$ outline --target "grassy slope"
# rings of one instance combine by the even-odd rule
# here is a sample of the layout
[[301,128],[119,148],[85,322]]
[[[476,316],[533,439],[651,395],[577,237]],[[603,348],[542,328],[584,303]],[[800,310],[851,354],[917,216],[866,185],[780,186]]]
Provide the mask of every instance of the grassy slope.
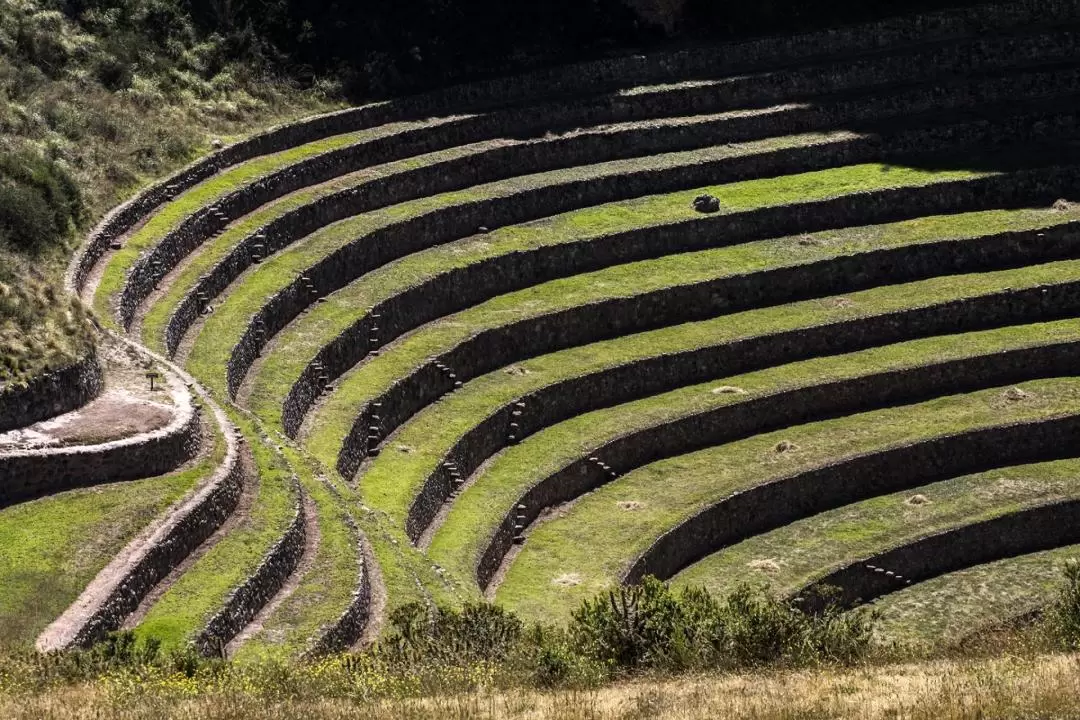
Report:
[[69,297],[59,289],[59,280],[67,261],[66,249],[58,248],[31,259],[7,250],[0,243],[0,390],[9,385],[20,384],[44,370],[60,368],[83,356],[93,347],[94,337],[85,309],[77,300]]
[[[465,490],[453,505],[442,527],[435,533],[428,553],[434,560],[473,587],[475,562],[500,521],[527,488],[577,458],[585,456],[603,443],[631,432],[695,413],[797,388],[973,355],[990,354],[1011,348],[1080,340],[1080,320],[1066,321],[923,339],[842,355],[823,357],[726,378],[587,413],[543,430],[499,454],[478,476],[476,483]],[[738,387],[744,394],[711,392],[721,386]]]
[[[901,185],[922,185],[949,179],[972,177],[973,173],[961,171],[938,172],[873,165],[860,165],[825,171],[697,189],[602,205],[501,231],[510,235],[506,244],[491,245],[502,236],[466,241],[482,251],[475,256],[466,244],[464,257],[448,263],[451,254],[461,254],[463,246],[447,246],[439,254],[421,253],[387,267],[333,295],[277,336],[275,346],[288,346],[291,352],[269,355],[257,379],[251,405],[265,420],[276,422],[277,402],[320,347],[361,316],[358,309],[406,288],[436,272],[520,248],[579,240],[615,230],[658,225],[701,217],[690,208],[692,198],[705,191],[718,196],[725,210],[733,212],[762,206],[841,195],[845,193]],[[238,292],[229,297],[210,318],[197,339],[189,368],[203,376],[224,383],[220,370],[251,316],[274,290],[292,280],[294,272],[304,268],[302,253],[288,254],[288,267],[265,263]],[[454,200],[445,195],[423,201],[445,206]],[[396,214],[410,212],[408,203],[391,208]]]
[[124,283],[128,271],[143,252],[154,245],[192,214],[245,185],[250,184],[275,171],[316,155],[361,142],[378,134],[378,130],[366,130],[334,136],[271,154],[258,157],[231,167],[193,187],[163,206],[125,240],[123,248],[110,255],[94,295],[93,307],[105,322],[115,326],[112,310],[113,304]]
[[[67,7],[64,12],[42,0],[0,0],[0,137],[0,162],[23,152],[42,156],[71,175],[82,197],[82,207],[74,227],[63,228],[45,253],[35,255],[0,241],[0,383],[27,378],[47,368],[60,366],[81,353],[93,339],[79,311],[71,308],[63,290],[63,272],[76,242],[107,210],[143,186],[166,175],[209,150],[212,138],[235,140],[276,123],[331,109],[335,104],[313,92],[303,92],[243,62],[221,62],[223,37],[200,37],[183,11],[176,14],[167,28],[155,28],[152,39],[140,23],[151,10],[151,3],[133,2],[104,13],[99,8]],[[126,78],[119,87],[106,86],[101,70],[122,65]],[[29,312],[30,322],[13,329],[13,320]],[[24,216],[35,219],[32,206]]]
[[212,452],[191,467],[165,476],[68,492],[0,510],[0,546],[6,550],[0,555],[0,644],[31,644],[39,633],[69,605],[116,553],[155,517],[213,471],[224,457],[224,444],[217,436]]
[[[765,582],[779,592],[792,592],[836,567],[950,527],[993,518],[1031,506],[1080,496],[1080,460],[1068,460],[1008,467],[939,482],[849,505],[802,520],[723,549],[683,571],[673,581],[687,585],[705,585],[711,592],[725,594],[745,580]],[[971,614],[970,603],[982,601],[976,595],[949,603],[951,620]],[[928,502],[920,504],[909,502],[915,494],[922,494]]]
[[[234,222],[221,234],[206,241],[187,258],[181,270],[147,312],[143,322],[142,338],[144,343],[157,350],[164,350],[164,330],[172,314],[184,296],[196,286],[200,277],[218,264],[244,238],[270,222],[292,211],[348,188],[361,188],[367,183],[416,167],[418,163],[427,164],[477,151],[477,146],[468,146],[363,169],[314,186],[307,187],[264,205]],[[380,128],[395,127],[408,124],[400,123]]]
[[282,446],[306,493],[316,503],[320,540],[314,563],[297,588],[265,622],[261,631],[241,647],[236,657],[246,661],[265,656],[291,656],[301,653],[346,611],[358,582],[358,558],[357,539],[346,523],[347,512],[343,504],[323,482],[299,454],[286,446]]
[[[1080,394],[1080,379],[1059,378],[1022,384],[1032,397],[1022,402],[1008,402],[999,388],[799,426],[661,461],[633,471],[584,498],[533,530],[498,591],[497,600],[528,619],[566,617],[572,606],[613,584],[625,567],[661,533],[702,508],[738,490],[835,459],[970,428],[1052,416],[1075,410]],[[777,443],[786,440],[798,446],[795,451],[777,452]],[[620,509],[619,502],[641,503],[632,510]]]
[[[289,249],[288,253],[267,263],[267,270],[255,272],[263,296],[270,295],[295,274],[355,238],[401,219],[484,198],[503,196],[526,187],[539,187],[582,178],[600,177],[634,170],[676,167],[722,158],[848,137],[850,133],[840,132],[774,138],[754,142],[705,148],[608,162],[517,177],[405,202],[341,221],[318,231]],[[210,242],[207,247],[148,315],[147,337],[158,336],[172,309],[198,276],[224,255],[226,247],[223,237]],[[497,140],[450,148],[446,150],[424,154],[367,169],[362,174],[364,182],[479,153],[504,142]],[[242,226],[254,229],[271,217],[279,215],[288,207],[278,203],[264,208],[243,220]],[[322,193],[312,189],[295,195],[287,205],[298,204],[295,199],[313,197]],[[443,264],[425,264],[428,273],[441,269]],[[243,235],[230,233],[234,242]],[[256,216],[261,218],[258,224],[253,223]]]

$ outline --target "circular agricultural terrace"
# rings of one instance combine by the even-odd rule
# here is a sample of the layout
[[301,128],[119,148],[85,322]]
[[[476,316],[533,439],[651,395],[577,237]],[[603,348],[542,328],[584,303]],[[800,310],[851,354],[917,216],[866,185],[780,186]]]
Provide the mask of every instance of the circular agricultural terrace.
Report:
[[[722,592],[749,578],[795,598],[817,583],[839,586],[845,605],[878,604],[886,636],[941,642],[1046,603],[1049,578],[1080,536],[1080,194],[1080,3],[1030,0],[909,17],[808,35],[605,61],[465,86],[309,119],[221,149],[119,207],[96,229],[71,267],[69,282],[106,327],[97,355],[0,396],[0,543],[51,542],[58,580],[19,630],[42,650],[87,644],[118,628],[228,656],[330,652],[370,642],[392,609],[413,600],[454,603],[488,597],[528,619],[563,618],[586,597],[647,575]],[[16,590],[26,602],[45,586],[47,572]],[[0,573],[20,573],[17,556]]]

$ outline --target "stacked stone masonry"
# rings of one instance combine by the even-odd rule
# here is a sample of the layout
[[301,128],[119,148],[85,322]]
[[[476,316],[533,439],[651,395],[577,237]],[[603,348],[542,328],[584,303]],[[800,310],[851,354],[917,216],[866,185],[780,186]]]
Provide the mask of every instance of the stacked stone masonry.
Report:
[[309,653],[313,657],[344,651],[355,645],[361,637],[370,619],[372,593],[371,580],[372,554],[362,537],[359,529],[351,517],[347,517],[348,525],[358,539],[357,553],[360,559],[359,580],[348,607],[338,620],[319,638]]
[[944,574],[1011,557],[1062,547],[1080,542],[1080,500],[1071,499],[1036,506],[987,520],[964,525],[919,538],[886,551],[848,564],[829,573],[800,590],[796,595],[805,609],[816,612],[824,609],[826,595],[820,590],[826,587],[839,589],[839,594],[829,594],[827,599],[841,607],[852,607],[906,587]]
[[[1063,193],[1066,185],[1057,183],[1068,170],[1049,170],[965,181],[944,182],[926,188],[904,188],[742,212],[690,218],[682,222],[637,229],[504,255],[446,272],[379,305],[322,348],[291,389],[282,406],[286,433],[296,435],[304,416],[323,388],[318,378],[325,374],[334,380],[374,349],[368,340],[377,313],[380,345],[423,323],[500,294],[533,284],[626,262],[791,233],[906,219],[921,214],[990,208],[991,197],[1008,205],[1017,202],[1022,193],[1029,201],[1045,196],[1047,205]],[[542,216],[554,203],[573,202],[554,193],[539,192],[461,206],[449,217],[435,214],[396,224],[351,244],[308,269],[303,276],[273,296],[254,317],[230,356],[227,372],[229,390],[235,393],[264,344],[314,301],[308,284],[325,293],[346,284],[358,273],[378,266],[401,254],[456,236],[494,216]],[[854,153],[852,144],[840,143],[814,148],[820,157],[830,158],[829,150],[849,159]],[[1076,115],[1061,117],[1051,133],[1075,133]],[[623,176],[616,181],[652,183],[651,177]],[[758,156],[750,156],[752,164],[769,164]],[[932,143],[924,135],[921,143]]]
[[[1007,291],[976,298],[893,312],[867,318],[823,324],[819,326],[742,339],[675,354],[658,356],[563,381],[515,400],[524,403],[526,411],[518,419],[523,437],[545,426],[584,412],[688,385],[818,356],[847,352],[933,335],[972,331],[1074,315],[1080,306],[1080,283],[1073,282],[1018,291]],[[509,403],[471,430],[446,457],[462,472],[472,472],[487,457],[507,445],[507,429],[515,403]],[[413,504],[406,526],[415,541],[450,494],[450,476],[440,467],[425,484]],[[623,472],[628,465],[617,459],[611,464]]]
[[[443,132],[421,129],[327,152],[276,172],[238,190],[189,217],[140,258],[130,272],[119,302],[119,316],[125,327],[131,322],[140,303],[152,293],[161,277],[206,240],[236,218],[290,192],[378,162],[506,134],[528,133],[578,125],[596,110],[584,113],[578,102],[539,109],[523,109],[490,116],[475,116],[448,123]],[[831,67],[802,68],[771,74],[766,83],[759,79],[739,79],[720,93],[722,105],[716,105],[717,89],[708,86],[678,90],[666,90],[634,97],[632,103],[621,99],[601,101],[630,112],[626,118],[611,110],[607,113],[612,120],[668,115],[672,111],[667,96],[676,91],[704,97],[711,111],[721,107],[738,107],[818,95],[851,87],[887,84],[916,77],[934,77],[944,66],[957,73],[1076,58],[1079,49],[1077,33],[1065,31],[1038,36],[1035,40],[991,37],[929,51],[924,48],[895,55],[839,64]],[[504,173],[514,166],[500,165]]]
[[172,471],[197,455],[201,444],[202,425],[199,411],[192,405],[190,396],[186,395],[177,407],[173,418],[167,426],[150,432],[96,445],[7,452],[0,456],[0,508],[63,491],[105,483],[118,482],[160,475]]
[[[773,305],[786,301],[853,291],[878,285],[886,274],[889,282],[901,282],[929,276],[1019,265],[1036,260],[1076,257],[1080,250],[1080,229],[1073,224],[1045,231],[1003,233],[978,240],[950,241],[866,253],[862,256],[812,263],[787,272],[777,271],[750,275],[753,285],[731,284],[713,295],[740,298],[740,302]],[[514,402],[508,403],[467,432],[446,455],[459,471],[467,475],[508,444],[506,432],[515,403],[524,402],[529,411],[516,420],[520,428],[515,434],[518,441],[543,427],[598,408],[624,402],[661,391],[654,382],[635,382],[624,377],[632,368],[639,370],[656,360],[650,359],[551,384]],[[423,491],[407,522],[411,536],[419,535],[438,509],[428,500],[440,494]],[[446,489],[450,480],[442,468],[429,477],[427,483]],[[682,372],[659,377],[669,389],[689,380]],[[707,303],[706,294],[682,297],[686,303]],[[715,367],[716,376],[729,370],[729,364]],[[758,360],[757,356],[744,355],[741,365]],[[385,413],[391,406],[387,397],[381,407]]]
[[226,645],[250,623],[256,615],[281,589],[289,577],[297,569],[304,552],[307,531],[302,492],[298,479],[294,477],[292,481],[292,490],[295,496],[294,516],[285,532],[249,578],[231,593],[223,608],[211,618],[195,640],[194,645],[199,652],[208,656],[223,656]]
[[[1036,242],[1014,247],[1016,237],[1007,233],[970,246],[987,256],[966,256],[964,243],[933,244],[885,250],[856,257],[777,269],[773,272],[719,278],[715,281],[669,288],[635,297],[613,299],[524,320],[478,333],[432,361],[447,365],[463,381],[524,358],[624,334],[710,317],[767,302],[778,303],[814,295],[850,291],[867,285],[852,285],[865,260],[880,259],[878,282],[896,282],[939,273],[938,267],[910,263],[921,258],[942,262],[942,249],[958,252],[956,261],[946,260],[945,268],[987,268],[1021,262],[1018,251],[1030,258],[1069,257],[1077,230],[1072,223],[1049,231]],[[697,249],[721,236],[726,244],[802,231],[881,223],[934,214],[1053,202],[1075,182],[1076,169],[1056,169],[861,195],[708,218],[657,229],[629,231],[587,243],[587,248],[604,261],[617,252],[676,252],[680,248]],[[543,277],[542,268],[558,267],[543,256],[561,251],[558,247],[539,250],[535,270],[527,265],[530,253],[507,255],[481,267],[488,272],[460,273],[467,282],[446,282],[447,293],[426,286],[424,293],[402,295],[416,306],[396,301],[393,315],[384,309],[379,320],[380,331],[397,315],[405,327],[417,319],[448,314],[452,307],[430,307],[427,302],[469,294],[474,287],[500,287],[515,270],[526,277]],[[431,363],[400,380],[380,399],[383,436],[453,387]],[[316,359],[331,377],[338,376],[362,358],[364,332],[353,327],[321,351]],[[323,389],[310,365],[291,390],[283,406],[286,431],[298,429],[306,410]],[[350,478],[368,451],[366,431],[372,414],[369,406],[361,410],[340,454],[338,469]],[[778,284],[782,278],[799,284],[790,286]],[[817,273],[832,268],[825,278]]]
[[76,362],[57,370],[43,372],[30,379],[25,385],[17,386],[12,385],[0,390],[0,433],[15,429],[29,426],[37,422],[78,409],[98,396],[104,387],[103,373],[95,353],[90,353]]
[[88,646],[103,639],[107,634],[120,628],[127,617],[136,610],[145,597],[221,526],[237,507],[243,488],[243,468],[234,445],[229,451],[222,467],[204,490],[200,491],[198,501],[187,512],[159,530],[144,554],[133,562],[122,579],[81,628],[71,645]]

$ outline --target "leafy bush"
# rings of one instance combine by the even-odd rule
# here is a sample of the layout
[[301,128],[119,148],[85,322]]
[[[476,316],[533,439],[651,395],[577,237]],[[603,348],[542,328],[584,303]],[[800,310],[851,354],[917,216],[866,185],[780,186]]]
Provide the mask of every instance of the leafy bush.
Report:
[[459,610],[445,607],[435,608],[419,603],[411,603],[396,609],[389,617],[393,630],[384,647],[386,651],[408,661],[435,661],[459,664],[466,664],[480,660],[497,661],[507,659],[517,647],[522,637],[523,624],[517,617],[498,606],[482,603],[467,603]]
[[1070,650],[1080,649],[1080,561],[1071,558],[1064,564],[1062,581],[1055,599],[1047,609],[1043,618],[1043,625],[1047,633],[1054,642]]
[[868,651],[876,614],[864,611],[843,612],[831,605],[818,615],[805,612],[759,588],[743,585],[721,602],[713,598],[703,589],[687,588],[676,591],[654,578],[648,578],[640,585],[616,590],[584,603],[573,615],[571,630],[583,652],[615,668],[658,668],[672,670],[695,668],[729,668],[781,663],[852,662]]

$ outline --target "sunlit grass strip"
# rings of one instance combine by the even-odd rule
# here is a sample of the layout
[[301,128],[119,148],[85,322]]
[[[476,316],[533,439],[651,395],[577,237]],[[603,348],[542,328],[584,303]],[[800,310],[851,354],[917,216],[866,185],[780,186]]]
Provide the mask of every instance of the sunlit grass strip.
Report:
[[359,478],[360,492],[365,501],[403,523],[407,509],[424,481],[458,439],[497,408],[529,392],[560,380],[576,377],[637,360],[747,338],[883,314],[913,307],[926,307],[958,299],[976,297],[1004,290],[1080,280],[1080,261],[1066,261],[1016,270],[945,277],[849,294],[845,305],[815,300],[738,313],[706,321],[680,325],[573,348],[517,363],[514,372],[495,371],[476,379],[422,411],[407,424]]
[[[674,578],[676,584],[702,586],[717,594],[726,594],[743,581],[764,582],[780,593],[791,593],[838,567],[949,528],[988,520],[1038,505],[1080,497],[1080,459],[1013,466],[934,483],[831,510],[730,546],[692,565]],[[947,611],[969,612],[960,598]]]
[[291,470],[280,457],[258,440],[252,423],[238,413],[232,412],[229,419],[242,429],[249,442],[259,477],[259,490],[246,520],[224,537],[175,582],[149,611],[134,633],[140,638],[157,638],[165,647],[178,647],[192,639],[224,604],[229,593],[247,579],[282,535],[292,519],[295,499],[290,486]]
[[877,634],[883,641],[928,645],[955,642],[982,628],[1015,618],[1045,605],[1054,599],[1062,581],[1062,568],[1067,560],[1080,558],[1080,544],[1029,554],[984,564],[927,580],[878,599],[873,606],[882,612]]
[[[289,346],[290,353],[270,353],[254,382],[251,406],[263,418],[275,424],[280,422],[280,400],[320,348],[362,315],[362,309],[413,286],[433,275],[490,257],[538,246],[581,241],[619,230],[672,223],[694,217],[690,202],[696,195],[707,192],[718,196],[726,212],[737,212],[754,208],[834,197],[854,192],[906,185],[915,186],[978,176],[968,171],[939,172],[875,165],[860,165],[810,173],[728,184],[602,205],[528,224],[509,227],[500,232],[415,255],[373,273],[337,293],[281,333],[274,346]],[[218,358],[218,368],[237,337],[236,330],[225,340],[226,323],[241,321],[222,312],[221,321],[208,341],[230,346],[205,357]],[[624,275],[624,286],[606,288],[610,295],[621,290],[630,295],[635,287],[660,285],[638,274],[635,279]],[[682,268],[672,268],[667,284],[675,284]],[[576,303],[567,300],[556,307],[565,307]]]
[[[971,238],[998,232],[1036,230],[1080,218],[1080,210],[1063,213],[1051,210],[1024,209],[992,211],[928,217],[892,224],[849,228],[750,243],[629,264],[546,283],[501,297],[427,325],[344,376],[326,403],[315,411],[306,445],[322,462],[333,464],[359,408],[433,356],[446,351],[478,332],[529,317],[610,297],[628,296],[666,287],[873,250],[943,240]],[[277,408],[260,375],[252,406],[270,417]],[[721,319],[718,323],[687,326],[683,333],[696,335],[704,345],[711,327],[726,327],[737,320]],[[519,378],[507,378],[507,382],[520,382]]]
[[[456,499],[444,523],[433,536],[429,551],[431,558],[475,589],[475,567],[492,534],[521,495],[532,485],[608,442],[632,432],[707,411],[795,389],[980,355],[988,355],[1018,348],[1080,340],[1080,320],[1068,320],[921,339],[840,355],[816,358],[698,384],[624,404],[587,413],[548,428],[507,449],[479,474],[476,481]],[[716,387],[738,388],[738,392],[714,393]],[[390,454],[390,462],[394,465],[399,456]],[[383,478],[380,471],[374,482]]]
[[[498,601],[529,619],[564,617],[583,600],[616,583],[625,567],[665,531],[696,512],[741,489],[846,457],[972,429],[1047,418],[1075,411],[1080,397],[1080,377],[1030,381],[1019,385],[1032,396],[1023,402],[1009,402],[1004,395],[1006,388],[997,388],[798,426],[653,463],[633,471],[577,501],[573,506],[534,528],[498,590]],[[794,443],[794,449],[777,453],[779,442]]]
[[125,240],[123,248],[109,256],[100,282],[95,291],[92,305],[101,320],[113,328],[116,324],[112,311],[112,304],[122,287],[129,269],[143,252],[157,243],[169,232],[175,229],[188,217],[205,206],[212,204],[237,189],[285,167],[320,154],[348,146],[386,133],[386,128],[375,128],[330,137],[273,154],[258,157],[225,170],[191,188],[163,206]]
[[171,505],[179,500],[199,482],[213,473],[224,458],[224,439],[215,434],[213,448],[205,457],[188,468],[159,477],[76,490],[13,506],[0,511],[0,634],[0,645],[32,645],[37,635],[75,600],[100,570],[142,530]]

